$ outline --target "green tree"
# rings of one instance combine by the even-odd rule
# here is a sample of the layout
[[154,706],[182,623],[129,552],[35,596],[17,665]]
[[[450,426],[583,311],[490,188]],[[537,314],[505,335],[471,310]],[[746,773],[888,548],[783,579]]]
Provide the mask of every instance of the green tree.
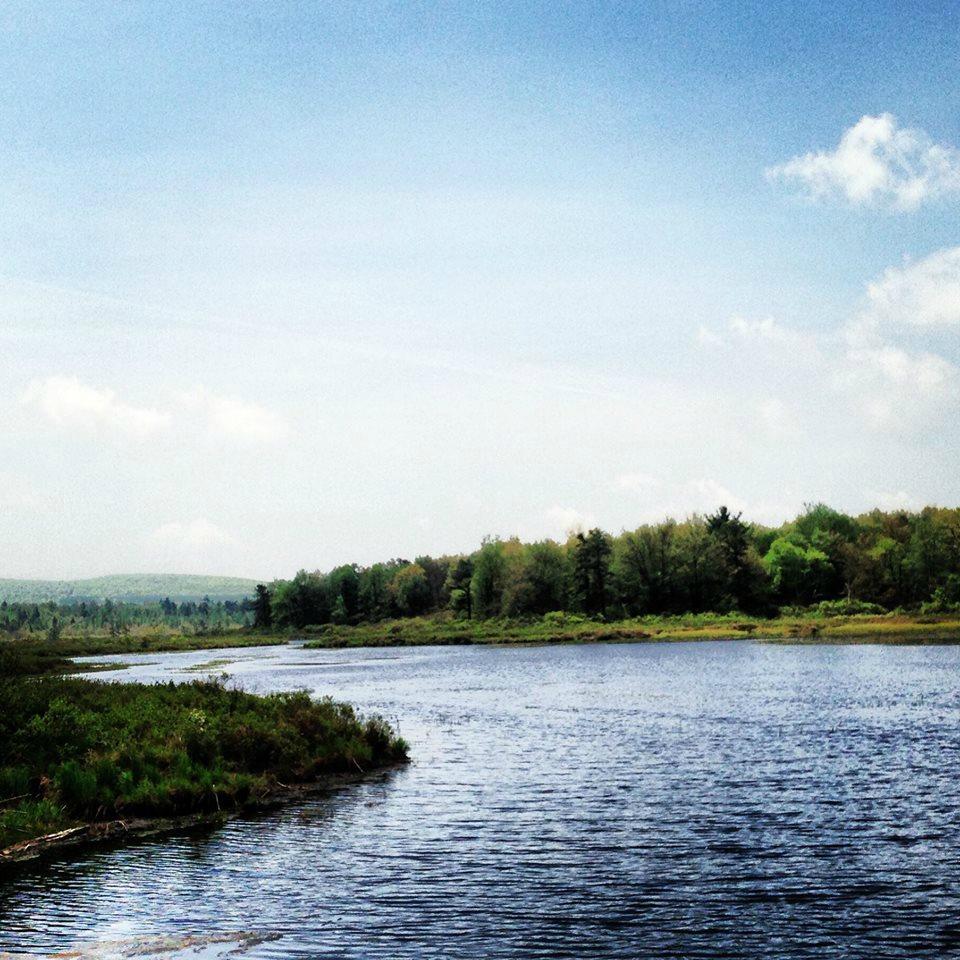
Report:
[[488,538],[483,541],[481,548],[474,557],[471,587],[476,612],[482,618],[497,616],[501,614],[506,563],[503,543],[498,539]]
[[574,576],[582,609],[591,614],[604,614],[607,605],[608,575],[610,556],[612,552],[611,537],[598,528],[594,528],[586,534],[580,533],[576,534],[574,556]]
[[391,596],[388,587],[393,571],[386,563],[377,563],[362,571],[360,575],[359,598],[361,612],[364,619],[370,622],[376,622],[389,616],[390,612]]
[[428,578],[425,571],[419,564],[413,563],[401,567],[395,574],[390,583],[390,590],[399,613],[403,616],[416,616],[426,611],[430,606],[432,594]]
[[508,616],[538,615],[566,608],[567,599],[568,564],[564,549],[551,539],[527,545],[520,545],[512,562],[508,564],[504,590],[503,609]]
[[445,587],[449,595],[450,606],[457,612],[464,612],[468,620],[472,618],[473,607],[472,596],[472,580],[474,571],[473,558],[462,556],[451,562]]
[[256,593],[253,605],[254,619],[253,627],[257,629],[270,629],[273,623],[272,602],[271,594],[268,588],[263,584],[256,585]]
[[292,580],[278,582],[273,589],[273,619],[279,626],[290,626],[301,628],[310,624],[319,624],[331,622],[332,605],[328,583],[321,574],[300,570]]

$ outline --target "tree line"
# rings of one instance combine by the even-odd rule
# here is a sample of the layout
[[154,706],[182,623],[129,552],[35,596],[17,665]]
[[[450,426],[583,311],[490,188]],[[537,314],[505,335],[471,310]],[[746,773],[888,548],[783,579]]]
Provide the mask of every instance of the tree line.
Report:
[[391,560],[367,566],[345,564],[327,572],[300,570],[292,579],[259,585],[252,604],[254,625],[264,629],[369,622],[449,611],[466,618],[535,617],[557,610],[614,619],[648,615],[739,611],[764,617],[789,608],[825,607],[841,612],[878,612],[899,608],[929,611],[960,610],[960,510],[929,507],[917,512],[876,510],[854,517],[820,504],[811,504],[795,519],[775,529],[750,522],[722,506],[713,514],[644,525],[614,536],[598,528],[572,534],[565,542],[488,538],[471,554]]
[[48,601],[37,603],[0,601],[0,631],[11,635],[43,633],[55,640],[62,631],[96,633],[123,634],[135,626],[168,627],[176,630],[206,633],[253,625],[253,599],[217,601],[205,597],[197,601],[176,602],[168,598],[153,602],[124,602],[108,599],[101,601],[89,599],[80,600]]

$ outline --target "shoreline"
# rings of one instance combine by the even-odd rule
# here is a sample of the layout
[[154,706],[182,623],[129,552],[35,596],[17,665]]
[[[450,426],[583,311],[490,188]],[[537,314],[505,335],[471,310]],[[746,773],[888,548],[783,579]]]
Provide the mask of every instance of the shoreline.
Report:
[[327,774],[311,782],[280,785],[268,794],[228,809],[213,812],[208,811],[165,817],[140,816],[82,823],[64,830],[24,840],[0,850],[0,869],[34,862],[70,849],[122,842],[131,839],[142,839],[206,827],[215,828],[233,819],[290,805],[306,798],[360,783],[371,782],[408,766],[410,760],[355,773]]
[[463,621],[433,621],[416,619],[355,626],[328,626],[296,635],[306,649],[338,649],[356,647],[392,647],[446,645],[530,646],[581,643],[636,643],[749,640],[766,643],[831,644],[869,643],[882,644],[960,644],[960,617],[955,614],[935,616],[898,614],[820,618],[814,617],[783,617],[766,620],[741,617],[716,618],[696,616],[611,622],[580,621],[569,624],[541,622],[477,621],[467,627]]
[[350,625],[325,625],[284,632],[263,633],[241,632],[204,636],[198,635],[143,638],[67,637],[52,644],[37,640],[15,640],[0,644],[0,648],[35,655],[42,668],[35,672],[68,674],[120,669],[125,665],[101,661],[80,664],[77,659],[128,655],[240,650],[300,643],[304,649],[395,648],[414,646],[523,646],[583,643],[638,643],[749,639],[766,643],[793,643],[960,644],[960,613],[934,615],[906,614],[756,618],[741,616],[694,615],[604,622],[570,616],[569,621],[456,620],[417,618]]

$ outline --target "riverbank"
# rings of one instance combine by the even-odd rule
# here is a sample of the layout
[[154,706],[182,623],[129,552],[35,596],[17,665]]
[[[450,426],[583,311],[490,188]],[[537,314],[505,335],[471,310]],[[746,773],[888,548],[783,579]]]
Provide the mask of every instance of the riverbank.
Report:
[[[73,657],[159,652],[180,652],[196,650],[210,650],[279,645],[289,642],[288,636],[258,634],[247,631],[235,630],[216,634],[188,634],[162,633],[119,635],[71,635],[50,639],[34,637],[0,641],[0,676],[23,672],[36,675],[69,673],[77,670]],[[17,662],[16,670],[5,667],[6,661]],[[84,665],[84,671],[89,671],[89,665]]]
[[663,642],[742,639],[747,638],[771,642],[896,643],[960,643],[960,618],[955,614],[938,616],[882,615],[780,617],[772,619],[753,619],[738,615],[703,614],[672,617],[648,617],[607,623],[576,616],[554,615],[531,621],[496,619],[480,621],[416,618],[353,626],[326,625],[301,631],[307,648],[327,648],[465,644],[541,644],[608,642]]
[[[8,674],[0,683],[0,819],[0,863],[32,855],[50,847],[202,821],[290,799],[341,776],[356,776],[407,761],[407,745],[382,718],[361,718],[350,706],[329,700],[312,700],[305,692],[256,696],[209,681],[175,685],[106,684],[87,679],[14,676]],[[29,845],[44,836],[48,841]]]

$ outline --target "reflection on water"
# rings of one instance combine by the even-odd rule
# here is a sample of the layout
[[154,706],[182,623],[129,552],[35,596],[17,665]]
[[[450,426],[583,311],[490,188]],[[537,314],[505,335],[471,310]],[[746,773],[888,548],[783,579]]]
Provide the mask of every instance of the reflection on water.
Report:
[[[318,651],[289,648],[231,651],[225,670],[248,690],[301,688],[350,700],[398,721],[416,760],[409,768],[290,808],[229,823],[223,828],[116,847],[19,870],[0,880],[0,950],[39,953],[137,936],[195,936],[252,931],[270,939],[243,945],[249,958],[594,957],[940,957],[960,947],[960,788],[956,774],[960,737],[960,647],[785,647],[733,642],[706,644]],[[211,652],[115,658],[135,666],[108,679],[192,679]]]

